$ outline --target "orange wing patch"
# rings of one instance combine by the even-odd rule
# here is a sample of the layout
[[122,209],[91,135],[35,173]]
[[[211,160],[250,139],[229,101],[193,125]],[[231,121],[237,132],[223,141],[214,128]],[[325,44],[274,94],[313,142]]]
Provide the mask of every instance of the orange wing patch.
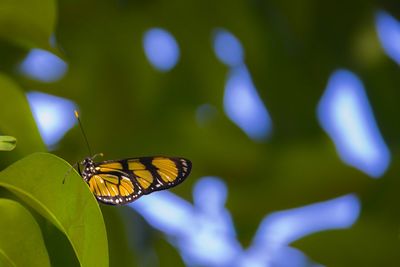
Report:
[[94,195],[98,197],[109,197],[128,196],[133,194],[135,189],[129,178],[123,177],[120,178],[117,176],[109,174],[99,174],[97,175],[93,175],[89,181],[89,186]]
[[175,162],[169,158],[165,158],[157,157],[152,160],[152,165],[153,165],[158,169],[157,171],[160,176],[164,182],[173,182],[178,176],[178,169]]
[[148,189],[153,182],[154,178],[150,171],[148,170],[144,164],[135,159],[136,160],[132,160],[128,161],[128,169],[132,171],[134,175],[140,186],[144,189]]
[[150,171],[146,170],[135,170],[134,172],[133,170],[135,177],[136,175],[137,180],[141,186],[145,189],[149,188],[151,184],[152,184],[154,179],[153,176]]
[[111,195],[108,191],[104,181],[101,176],[97,175],[95,175],[91,177],[88,183],[89,183],[89,187],[93,194],[94,194],[97,196],[111,196]]
[[130,195],[134,193],[134,187],[131,181],[126,177],[122,177],[121,179],[119,188],[122,196],[126,196]]
[[111,169],[122,170],[123,168],[121,163],[119,162],[111,162],[107,163],[102,163],[100,166],[100,167],[105,168]]
[[144,170],[146,169],[145,165],[136,160],[132,160],[134,161],[128,161],[128,169],[131,170]]

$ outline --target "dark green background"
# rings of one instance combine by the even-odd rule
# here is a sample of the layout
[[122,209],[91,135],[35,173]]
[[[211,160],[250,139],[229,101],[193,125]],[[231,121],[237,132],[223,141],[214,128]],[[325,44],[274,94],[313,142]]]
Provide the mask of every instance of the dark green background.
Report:
[[[361,216],[352,229],[324,232],[303,239],[294,244],[317,262],[330,266],[400,266],[400,208],[399,151],[400,129],[398,121],[400,92],[399,66],[385,55],[379,43],[374,23],[375,12],[383,8],[399,19],[400,7],[396,1],[226,1],[64,1],[36,0],[19,7],[21,17],[13,16],[14,23],[0,19],[0,70],[25,91],[35,90],[71,99],[79,106],[81,118],[93,150],[104,153],[107,159],[159,154],[184,156],[192,160],[194,166],[190,179],[172,191],[190,201],[192,186],[202,176],[219,176],[226,182],[229,192],[227,205],[233,217],[240,241],[246,247],[250,242],[262,218],[269,213],[329,199],[349,193],[357,193],[362,202]],[[316,116],[316,107],[331,73],[338,68],[346,68],[357,74],[363,81],[380,130],[392,154],[392,163],[381,180],[373,180],[361,172],[346,165],[339,159],[332,142],[319,126]],[[270,113],[273,123],[273,134],[264,142],[254,142],[227,118],[223,109],[223,91],[228,69],[215,56],[212,46],[212,32],[217,27],[225,28],[239,38],[245,50],[245,60],[259,93]],[[110,248],[110,266],[134,261],[163,266],[182,266],[180,256],[163,238],[161,234],[152,230],[139,216],[129,209],[104,207],[103,211],[110,239],[123,238],[120,249]],[[69,67],[67,74],[59,82],[43,83],[29,79],[16,72],[16,66],[32,46],[49,49],[64,59]],[[142,45],[143,33],[151,27],[163,27],[173,34],[179,45],[181,57],[176,67],[167,73],[156,71],[146,59]],[[79,129],[75,127],[67,133],[54,153],[73,164],[88,155]],[[44,145],[20,140],[15,152],[1,152],[2,166],[34,151],[42,150]],[[196,122],[196,109],[206,102],[216,107],[216,115],[203,126]],[[54,30],[59,47],[51,49],[45,41]],[[1,105],[0,113],[10,112]],[[129,236],[123,225],[129,225]],[[0,131],[7,134],[3,126]]]

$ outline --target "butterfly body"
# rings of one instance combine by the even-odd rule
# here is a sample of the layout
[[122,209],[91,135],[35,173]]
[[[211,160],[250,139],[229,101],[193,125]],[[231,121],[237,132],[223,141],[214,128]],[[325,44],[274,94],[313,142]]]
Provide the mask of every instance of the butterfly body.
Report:
[[92,157],[85,158],[81,163],[83,169],[77,168],[81,175],[99,202],[110,205],[121,205],[126,204],[135,200],[143,195],[175,186],[183,182],[190,172],[192,164],[189,160],[182,158],[159,156],[154,157],[149,157],[131,158],[119,160],[113,160],[98,162],[94,162]]
[[94,164],[94,160],[93,162],[92,158],[88,157],[89,158],[85,158],[81,163],[83,166],[83,170],[78,169],[83,179],[87,182],[89,181],[90,177],[96,174],[96,170]]

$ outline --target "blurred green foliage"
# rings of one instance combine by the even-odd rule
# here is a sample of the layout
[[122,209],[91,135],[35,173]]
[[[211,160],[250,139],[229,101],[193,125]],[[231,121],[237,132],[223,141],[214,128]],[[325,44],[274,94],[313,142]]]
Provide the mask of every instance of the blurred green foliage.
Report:
[[[400,12],[395,1],[323,1],[311,0],[298,2],[288,1],[135,1],[121,0],[105,1],[38,0],[34,1],[5,1],[0,3],[0,72],[0,134],[16,136],[18,147],[12,152],[1,152],[1,168],[31,153],[45,150],[23,92],[35,90],[71,99],[78,104],[89,140],[95,152],[103,152],[108,159],[159,154],[184,156],[194,161],[193,173],[187,181],[173,191],[191,201],[191,187],[200,176],[213,175],[221,177],[229,187],[228,208],[232,213],[240,241],[244,246],[248,245],[262,218],[270,212],[297,207],[349,193],[357,193],[362,202],[362,213],[357,223],[349,230],[324,232],[300,240],[295,245],[317,262],[330,266],[400,266],[399,222],[400,218],[399,142],[400,128],[395,119],[400,112],[399,67],[382,53],[374,27],[374,12],[382,7],[399,18]],[[392,162],[388,171],[380,180],[373,180],[363,173],[344,164],[339,159],[331,142],[318,124],[316,118],[316,106],[331,72],[340,67],[349,68],[361,77],[381,131],[392,153]],[[234,33],[244,45],[247,63],[257,88],[272,117],[274,130],[271,138],[265,142],[254,143],[224,115],[222,104],[224,84],[228,70],[212,53],[211,34],[216,27],[223,27]],[[102,210],[109,237],[110,266],[129,266],[145,262],[161,266],[183,266],[178,253],[131,210],[106,207]],[[21,76],[15,67],[32,47],[46,48],[62,56],[69,66],[68,72],[62,80],[52,83],[43,83]],[[144,32],[152,27],[162,27],[170,31],[178,41],[182,58],[171,72],[161,73],[152,68],[143,53],[142,40]],[[12,172],[24,172],[22,182],[33,183],[36,164],[42,164],[42,182],[59,188],[58,194],[69,194],[65,199],[54,195],[54,201],[73,217],[79,206],[80,194],[87,194],[74,175],[67,184],[75,186],[66,192],[61,190],[60,175],[68,166],[54,159],[55,171],[47,170],[51,158],[31,163],[29,172],[25,172],[22,160]],[[62,234],[38,214],[31,211],[37,218],[52,262],[62,263],[61,257],[74,254]],[[65,137],[53,153],[73,164],[88,155],[79,129],[75,127]],[[196,109],[205,102],[215,106],[217,113],[205,126],[196,123]],[[58,48],[50,48],[47,41],[53,32],[57,41]],[[64,255],[52,248],[51,241],[66,247]],[[14,181],[16,176],[6,171],[0,175]],[[77,263],[75,259],[66,258],[64,264]],[[13,198],[2,190],[1,197]],[[138,235],[145,235],[147,239],[139,239]],[[139,253],[145,246],[147,253]],[[104,250],[98,257],[106,257]]]
[[18,139],[19,143],[13,153],[8,153],[8,157],[5,157],[0,164],[6,166],[20,157],[28,155],[33,152],[42,151],[46,149],[38,131],[36,125],[29,108],[28,102],[21,88],[12,80],[4,74],[0,74],[0,85],[2,97],[0,99],[0,105],[4,111],[0,113],[0,132],[6,135],[11,135]]
[[0,4],[0,36],[4,39],[28,49],[34,47],[40,47],[46,49],[51,49],[48,41],[55,28],[56,20],[56,1],[52,0],[33,0],[11,1],[4,0]]

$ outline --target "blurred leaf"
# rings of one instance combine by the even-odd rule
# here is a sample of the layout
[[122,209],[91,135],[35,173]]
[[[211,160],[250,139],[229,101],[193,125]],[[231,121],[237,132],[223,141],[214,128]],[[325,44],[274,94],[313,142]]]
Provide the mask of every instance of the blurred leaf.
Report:
[[66,174],[72,167],[67,163],[61,159],[53,155],[45,153],[36,153],[25,158],[15,163],[0,173],[0,185],[6,188],[14,193],[39,213],[49,220],[61,231],[65,234],[71,243],[82,266],[108,266],[108,251],[106,231],[102,215],[96,200],[86,184],[80,176],[74,170],[67,176],[64,185],[62,182]]
[[32,209],[31,213],[34,214],[37,221],[41,227],[42,232],[50,259],[52,266],[63,267],[76,267],[81,266],[73,248],[71,244],[66,235],[57,228],[49,221],[47,219],[40,215]]
[[0,243],[0,254],[2,254],[4,260],[10,264],[0,266],[50,266],[50,262],[39,226],[31,214],[20,203],[7,199],[0,199],[0,208],[2,216],[0,216]]
[[56,19],[56,4],[54,0],[21,0],[17,1],[9,0],[0,1],[0,37],[4,38],[10,41],[29,48],[34,47],[41,47],[46,49],[50,49],[49,40],[51,35],[54,31]]
[[11,135],[18,139],[18,146],[13,153],[7,156],[14,157],[8,161],[9,163],[23,156],[25,156],[34,152],[45,151],[46,149],[34,120],[27,100],[22,90],[9,78],[3,74],[0,74],[0,90],[1,94],[0,103],[1,110],[0,115],[0,132],[4,134]]
[[0,150],[6,151],[10,151],[14,149],[17,141],[15,137],[9,136],[0,136]]
[[133,252],[130,247],[128,241],[128,235],[123,221],[118,207],[109,206],[103,205],[101,208],[104,218],[106,226],[108,239],[110,260],[110,266],[137,266],[133,258]]

